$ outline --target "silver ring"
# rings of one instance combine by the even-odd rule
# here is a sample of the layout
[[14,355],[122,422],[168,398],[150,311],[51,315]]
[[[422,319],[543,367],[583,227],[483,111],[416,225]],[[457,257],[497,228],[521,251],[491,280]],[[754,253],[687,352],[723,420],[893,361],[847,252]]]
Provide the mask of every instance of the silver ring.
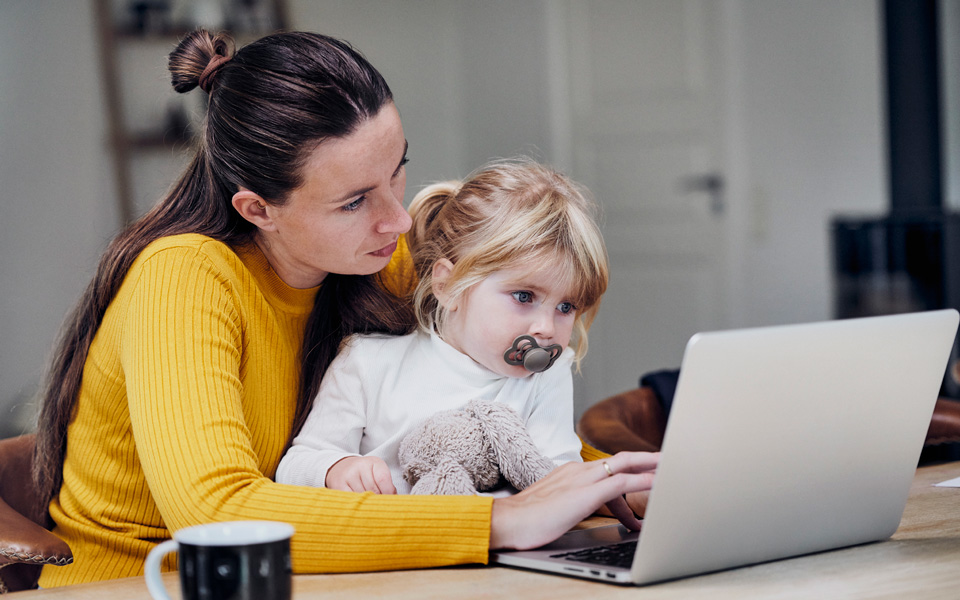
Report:
[[609,465],[606,461],[602,461],[602,464],[608,476],[612,476],[615,474],[614,473]]

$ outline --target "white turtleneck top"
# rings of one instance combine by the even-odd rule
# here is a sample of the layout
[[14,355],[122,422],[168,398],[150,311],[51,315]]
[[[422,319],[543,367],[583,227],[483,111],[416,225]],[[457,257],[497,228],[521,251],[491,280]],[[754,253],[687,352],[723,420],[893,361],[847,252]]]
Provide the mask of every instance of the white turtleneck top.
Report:
[[326,373],[305,425],[278,466],[276,478],[279,483],[323,487],[328,469],[336,462],[348,456],[378,456],[390,467],[393,482],[399,494],[409,494],[411,487],[402,477],[398,457],[399,444],[419,423],[438,412],[462,407],[472,399],[500,402],[512,407],[524,422],[538,449],[556,464],[581,460],[582,443],[574,432],[573,419],[572,350],[568,348],[549,370],[522,378],[511,378],[494,373],[452,347],[437,336],[418,331],[405,336],[366,335],[354,336],[347,341]]

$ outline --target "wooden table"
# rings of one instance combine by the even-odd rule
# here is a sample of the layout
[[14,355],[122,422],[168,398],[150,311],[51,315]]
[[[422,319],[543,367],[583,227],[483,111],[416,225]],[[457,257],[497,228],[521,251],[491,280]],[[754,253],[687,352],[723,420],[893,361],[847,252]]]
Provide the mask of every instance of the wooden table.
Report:
[[[774,599],[835,598],[960,599],[960,488],[935,488],[931,484],[960,476],[960,461],[918,469],[900,526],[891,540],[644,587],[625,587],[497,567],[474,566],[397,572],[325,575],[299,575],[294,578],[294,597],[354,600],[362,598],[430,599],[512,598],[523,599],[674,599],[707,598],[714,600],[754,598]],[[55,598],[102,600],[149,599],[143,579],[138,577],[61,588],[18,593],[16,599]],[[173,597],[178,598],[175,572],[163,575]]]

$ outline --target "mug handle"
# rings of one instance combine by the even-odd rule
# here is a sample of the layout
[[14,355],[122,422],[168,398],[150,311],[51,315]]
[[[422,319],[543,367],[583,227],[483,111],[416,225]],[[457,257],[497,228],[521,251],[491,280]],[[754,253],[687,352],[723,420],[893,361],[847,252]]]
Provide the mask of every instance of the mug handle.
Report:
[[168,540],[158,545],[151,550],[146,559],[144,569],[144,575],[148,591],[155,600],[171,600],[163,584],[160,573],[160,567],[163,557],[167,554],[177,551],[179,545],[177,541],[173,540]]

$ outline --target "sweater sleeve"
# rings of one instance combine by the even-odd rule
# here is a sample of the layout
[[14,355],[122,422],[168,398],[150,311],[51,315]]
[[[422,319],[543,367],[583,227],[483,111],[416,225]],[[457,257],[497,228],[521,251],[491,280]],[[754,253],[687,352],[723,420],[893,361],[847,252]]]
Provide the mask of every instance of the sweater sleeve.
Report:
[[580,453],[582,460],[586,462],[589,461],[600,460],[608,457],[612,455],[592,447],[581,439],[582,447]]
[[481,497],[384,496],[277,484],[259,471],[242,409],[244,394],[238,373],[243,369],[243,319],[230,286],[203,257],[187,249],[157,253],[145,262],[133,289],[120,346],[134,440],[150,493],[170,531],[209,521],[264,519],[290,522],[297,530],[292,542],[293,567],[296,572],[332,572],[397,569],[487,562],[492,500]]
[[379,274],[383,287],[396,296],[402,297],[412,294],[418,281],[415,269],[405,235],[401,235],[398,240],[398,246],[387,266]]

